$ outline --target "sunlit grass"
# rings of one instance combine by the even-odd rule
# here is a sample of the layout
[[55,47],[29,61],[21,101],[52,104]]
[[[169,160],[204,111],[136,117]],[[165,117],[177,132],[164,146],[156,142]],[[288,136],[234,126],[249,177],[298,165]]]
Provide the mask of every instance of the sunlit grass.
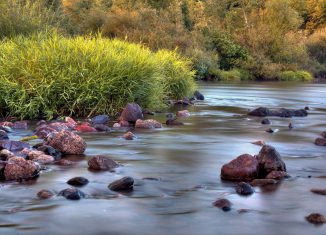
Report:
[[3,108],[2,115],[9,115],[21,118],[36,118],[45,117],[50,118],[54,115],[88,116],[97,113],[106,113],[115,114],[128,102],[138,102],[142,107],[153,108],[163,108],[165,98],[180,98],[189,94],[193,91],[195,84],[188,60],[183,59],[174,52],[164,51],[154,53],[140,45],[127,43],[122,41],[105,39],[99,36],[86,38],[82,37],[66,38],[53,34],[49,35],[39,34],[30,38],[20,37],[4,41],[0,46],[0,104]]

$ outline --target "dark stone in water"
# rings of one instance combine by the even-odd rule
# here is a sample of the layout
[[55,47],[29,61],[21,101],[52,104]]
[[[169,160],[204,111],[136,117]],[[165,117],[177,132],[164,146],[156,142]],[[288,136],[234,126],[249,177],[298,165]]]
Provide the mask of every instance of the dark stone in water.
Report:
[[169,119],[166,121],[166,125],[170,126],[169,125],[171,126],[176,125],[183,125],[185,124],[181,122],[174,119]]
[[124,134],[123,137],[124,139],[128,140],[132,140],[136,137],[132,132],[128,132]]
[[265,132],[270,133],[274,133],[274,130],[270,128],[269,128],[265,130]]
[[94,127],[97,131],[104,132],[109,132],[111,130],[107,125],[103,124],[95,124]]
[[37,193],[37,197],[41,199],[48,199],[54,196],[53,192],[45,189],[42,190]]
[[69,200],[80,200],[80,199],[85,197],[87,195],[81,191],[75,188],[68,188],[63,190],[57,195],[62,196]]
[[220,208],[224,211],[230,211],[231,209],[231,202],[229,200],[222,198],[223,199],[219,199],[214,202],[213,205],[214,206],[218,208]]
[[115,168],[119,166],[119,164],[113,160],[105,156],[94,156],[96,157],[92,157],[88,162],[88,165],[91,170],[104,170],[113,171],[114,169]]
[[270,179],[281,180],[281,179],[289,177],[289,175],[284,171],[273,171],[269,173],[266,177],[266,179]]
[[56,161],[61,159],[62,155],[62,153],[56,149],[50,146],[46,145],[43,145],[39,147],[38,146],[37,150],[42,151],[46,154],[52,156]]
[[254,191],[253,187],[249,184],[245,182],[240,182],[236,187],[236,192],[241,195],[250,195],[254,193]]
[[200,100],[204,100],[205,99],[203,94],[201,93],[197,90],[194,92],[194,95],[195,99]]
[[261,124],[266,125],[271,124],[270,120],[266,118],[262,120],[261,123]]
[[294,127],[292,123],[290,122],[288,125],[289,130],[290,129],[293,129]]
[[254,116],[258,116],[262,117],[269,116],[288,117],[287,118],[295,116],[299,117],[303,117],[308,115],[307,111],[305,109],[301,109],[295,110],[282,108],[277,110],[271,110],[265,107],[260,107],[248,113],[248,115]]
[[0,150],[5,149],[6,149],[10,151],[19,151],[25,148],[29,148],[30,147],[28,143],[20,141],[3,140],[0,140]]
[[310,191],[313,193],[321,195],[325,195],[326,197],[326,189],[311,189]]
[[242,181],[249,181],[258,177],[259,168],[258,162],[256,158],[248,154],[243,154],[234,159],[230,162],[224,165],[223,166],[221,170],[221,178],[225,180]]
[[5,179],[4,172],[6,164],[6,162],[2,161],[0,161],[0,180],[4,180]]
[[131,177],[124,177],[121,179],[117,180],[113,182],[108,186],[110,190],[115,191],[121,191],[132,190],[133,188],[134,183],[134,179]]
[[326,138],[326,131],[323,131],[321,134],[322,137],[325,138]]
[[75,186],[83,186],[89,183],[89,180],[83,177],[74,177],[67,181],[67,185],[68,184]]
[[311,215],[305,217],[308,222],[315,224],[322,224],[326,223],[326,218],[322,215],[318,213],[314,213],[310,214]]
[[257,158],[259,165],[259,175],[263,177],[263,178],[271,172],[274,171],[282,171],[286,172],[286,168],[285,164],[281,158],[280,154],[277,152],[275,148],[269,145],[264,145],[260,151],[257,157]]
[[9,139],[7,132],[3,130],[0,130],[0,140],[4,140]]
[[320,146],[326,146],[326,138],[324,138],[318,137],[317,139],[316,137],[315,144],[315,145]]
[[91,119],[91,123],[94,125],[99,124],[107,124],[109,120],[109,116],[107,115],[100,115],[96,116]]

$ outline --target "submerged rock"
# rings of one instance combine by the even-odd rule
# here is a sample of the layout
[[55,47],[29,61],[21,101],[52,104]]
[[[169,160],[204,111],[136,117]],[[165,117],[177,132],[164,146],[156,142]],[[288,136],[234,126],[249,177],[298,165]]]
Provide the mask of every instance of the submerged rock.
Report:
[[98,115],[96,116],[91,119],[91,123],[94,125],[99,124],[107,124],[109,120],[109,116],[107,115]]
[[310,191],[313,193],[321,195],[325,195],[326,197],[326,189],[311,189]]
[[63,190],[57,195],[62,196],[69,200],[79,200],[85,197],[87,195],[81,191],[75,188],[68,188]]
[[102,132],[109,132],[111,130],[107,125],[103,124],[95,124],[94,127],[97,131]]
[[142,109],[141,108],[138,104],[134,103],[128,103],[123,110],[119,118],[119,121],[135,122],[139,119],[142,119],[143,117]]
[[120,179],[113,182],[108,186],[110,190],[115,191],[121,191],[132,190],[133,188],[134,183],[134,179],[131,177],[124,177]]
[[50,146],[46,145],[42,145],[38,147],[37,146],[37,150],[41,151],[48,155],[52,156],[56,161],[61,159],[62,155],[62,153],[56,149]]
[[44,189],[42,190],[37,193],[37,197],[41,199],[48,199],[54,196],[54,193],[51,191]]
[[166,125],[176,126],[177,125],[183,125],[185,124],[181,122],[176,120],[177,119],[170,119],[166,120]]
[[261,123],[261,124],[266,125],[271,124],[270,120],[266,118],[262,120]]
[[77,155],[83,154],[86,148],[86,143],[84,139],[78,135],[70,131],[67,131],[63,130],[59,132],[53,132],[50,137],[49,135],[47,138],[45,144],[50,146],[58,150],[64,154],[68,154]]
[[240,181],[249,181],[258,177],[259,167],[258,162],[256,158],[248,154],[243,154],[234,159],[230,162],[224,165],[223,166],[221,170],[221,178],[225,180]]
[[23,159],[25,158],[19,157],[13,157],[8,160],[8,161],[5,167],[4,172],[4,176],[6,180],[12,180],[29,179],[33,178],[37,176],[38,176],[40,170],[40,166],[36,163],[32,161],[28,160]]
[[314,143],[316,144],[314,145],[321,146],[326,146],[326,138],[325,138],[320,137],[316,138]]
[[149,119],[145,120],[138,119],[136,122],[135,126],[136,128],[149,129],[158,128],[162,128],[162,124],[159,122],[153,119]]
[[279,182],[273,179],[255,179],[249,183],[253,186],[264,186],[272,184],[276,184]]
[[241,195],[250,195],[254,193],[254,190],[251,185],[245,182],[240,182],[236,187],[236,192]]
[[305,217],[308,222],[315,224],[322,224],[326,223],[326,218],[322,215],[318,213],[314,213],[310,214],[311,215]]
[[323,131],[321,134],[322,137],[325,138],[326,138],[326,131]]
[[5,149],[15,152],[15,151],[19,151],[25,148],[29,148],[31,146],[28,143],[20,141],[3,140],[0,140],[0,150]]
[[257,158],[259,165],[259,175],[264,177],[273,171],[282,171],[286,172],[286,168],[285,164],[281,158],[280,154],[277,152],[275,148],[269,145],[264,145],[257,156]]
[[83,177],[74,177],[67,181],[67,185],[68,184],[75,186],[83,186],[88,184],[89,182],[89,180]]
[[132,140],[136,137],[135,136],[132,132],[128,132],[124,134],[123,137],[124,139],[128,140]]
[[230,201],[226,199],[222,198],[221,199],[217,199],[213,204],[213,206],[218,207],[216,208],[220,208],[224,211],[230,211],[231,209],[231,205],[232,205]]
[[105,156],[94,156],[96,157],[92,157],[88,162],[88,165],[91,170],[104,170],[113,171],[114,169],[115,168],[119,166],[119,164],[113,160]]
[[272,171],[264,178],[269,179],[271,179],[280,180],[284,178],[289,177],[287,173],[288,172],[282,171]]

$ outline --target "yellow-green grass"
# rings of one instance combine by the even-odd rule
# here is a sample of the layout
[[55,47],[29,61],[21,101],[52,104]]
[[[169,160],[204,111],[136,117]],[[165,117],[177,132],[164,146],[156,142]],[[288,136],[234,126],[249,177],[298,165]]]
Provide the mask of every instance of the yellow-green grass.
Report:
[[58,115],[88,116],[98,113],[116,114],[127,102],[136,102],[145,108],[160,108],[164,106],[164,100],[168,98],[175,99],[190,95],[195,88],[194,75],[189,61],[170,51],[161,51],[154,53],[141,45],[128,43],[123,41],[106,39],[100,36],[88,37],[65,38],[54,33],[50,35],[40,34],[28,38],[21,36],[0,43],[0,96],[1,114],[31,119],[44,117],[49,118]]

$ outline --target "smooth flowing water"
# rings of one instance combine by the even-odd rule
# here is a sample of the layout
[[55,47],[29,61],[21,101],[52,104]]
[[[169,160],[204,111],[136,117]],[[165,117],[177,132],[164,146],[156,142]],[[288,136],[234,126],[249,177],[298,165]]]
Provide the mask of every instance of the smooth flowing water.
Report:
[[[20,183],[0,183],[0,234],[119,234],[165,235],[169,234],[184,235],[200,234],[205,235],[217,234],[268,235],[282,234],[293,235],[308,234],[325,235],[326,225],[315,226],[305,221],[305,216],[316,212],[326,215],[326,196],[317,195],[310,192],[311,188],[326,188],[326,147],[314,146],[314,140],[322,131],[326,131],[326,84],[294,84],[276,83],[228,84],[200,83],[200,91],[204,94],[206,99],[189,108],[192,116],[182,120],[186,125],[153,130],[135,130],[137,140],[129,141],[121,138],[123,131],[82,135],[87,141],[86,157],[70,157],[76,164],[71,167],[51,165],[37,180]],[[223,165],[242,153],[257,154],[261,147],[251,144],[255,140],[262,140],[278,149],[286,164],[288,172],[292,177],[272,187],[255,188],[255,193],[246,198],[235,193],[235,183],[220,181],[220,170]],[[296,109],[310,106],[309,115],[305,117],[285,118],[271,117],[271,128],[279,130],[272,134],[264,132],[267,127],[260,124],[261,118],[245,116],[248,111],[260,106],[275,108],[283,107]],[[60,196],[47,200],[37,199],[36,194],[40,189],[49,189],[57,192],[69,187],[65,182],[74,176],[83,176],[90,180],[89,184],[81,188],[89,197],[78,201],[69,201]],[[99,154],[104,154],[124,165],[115,172],[92,172],[87,169],[87,161],[90,157]],[[110,191],[107,186],[113,181],[124,176],[130,176],[137,180],[133,192],[121,194]],[[221,197],[229,199],[232,203],[232,211],[226,212],[212,206],[212,202]],[[13,140],[32,134],[30,130],[10,134]],[[154,118],[164,122],[166,114],[156,114]],[[295,128],[289,131],[288,124],[291,121]],[[247,209],[246,213],[239,213],[239,209]]]

